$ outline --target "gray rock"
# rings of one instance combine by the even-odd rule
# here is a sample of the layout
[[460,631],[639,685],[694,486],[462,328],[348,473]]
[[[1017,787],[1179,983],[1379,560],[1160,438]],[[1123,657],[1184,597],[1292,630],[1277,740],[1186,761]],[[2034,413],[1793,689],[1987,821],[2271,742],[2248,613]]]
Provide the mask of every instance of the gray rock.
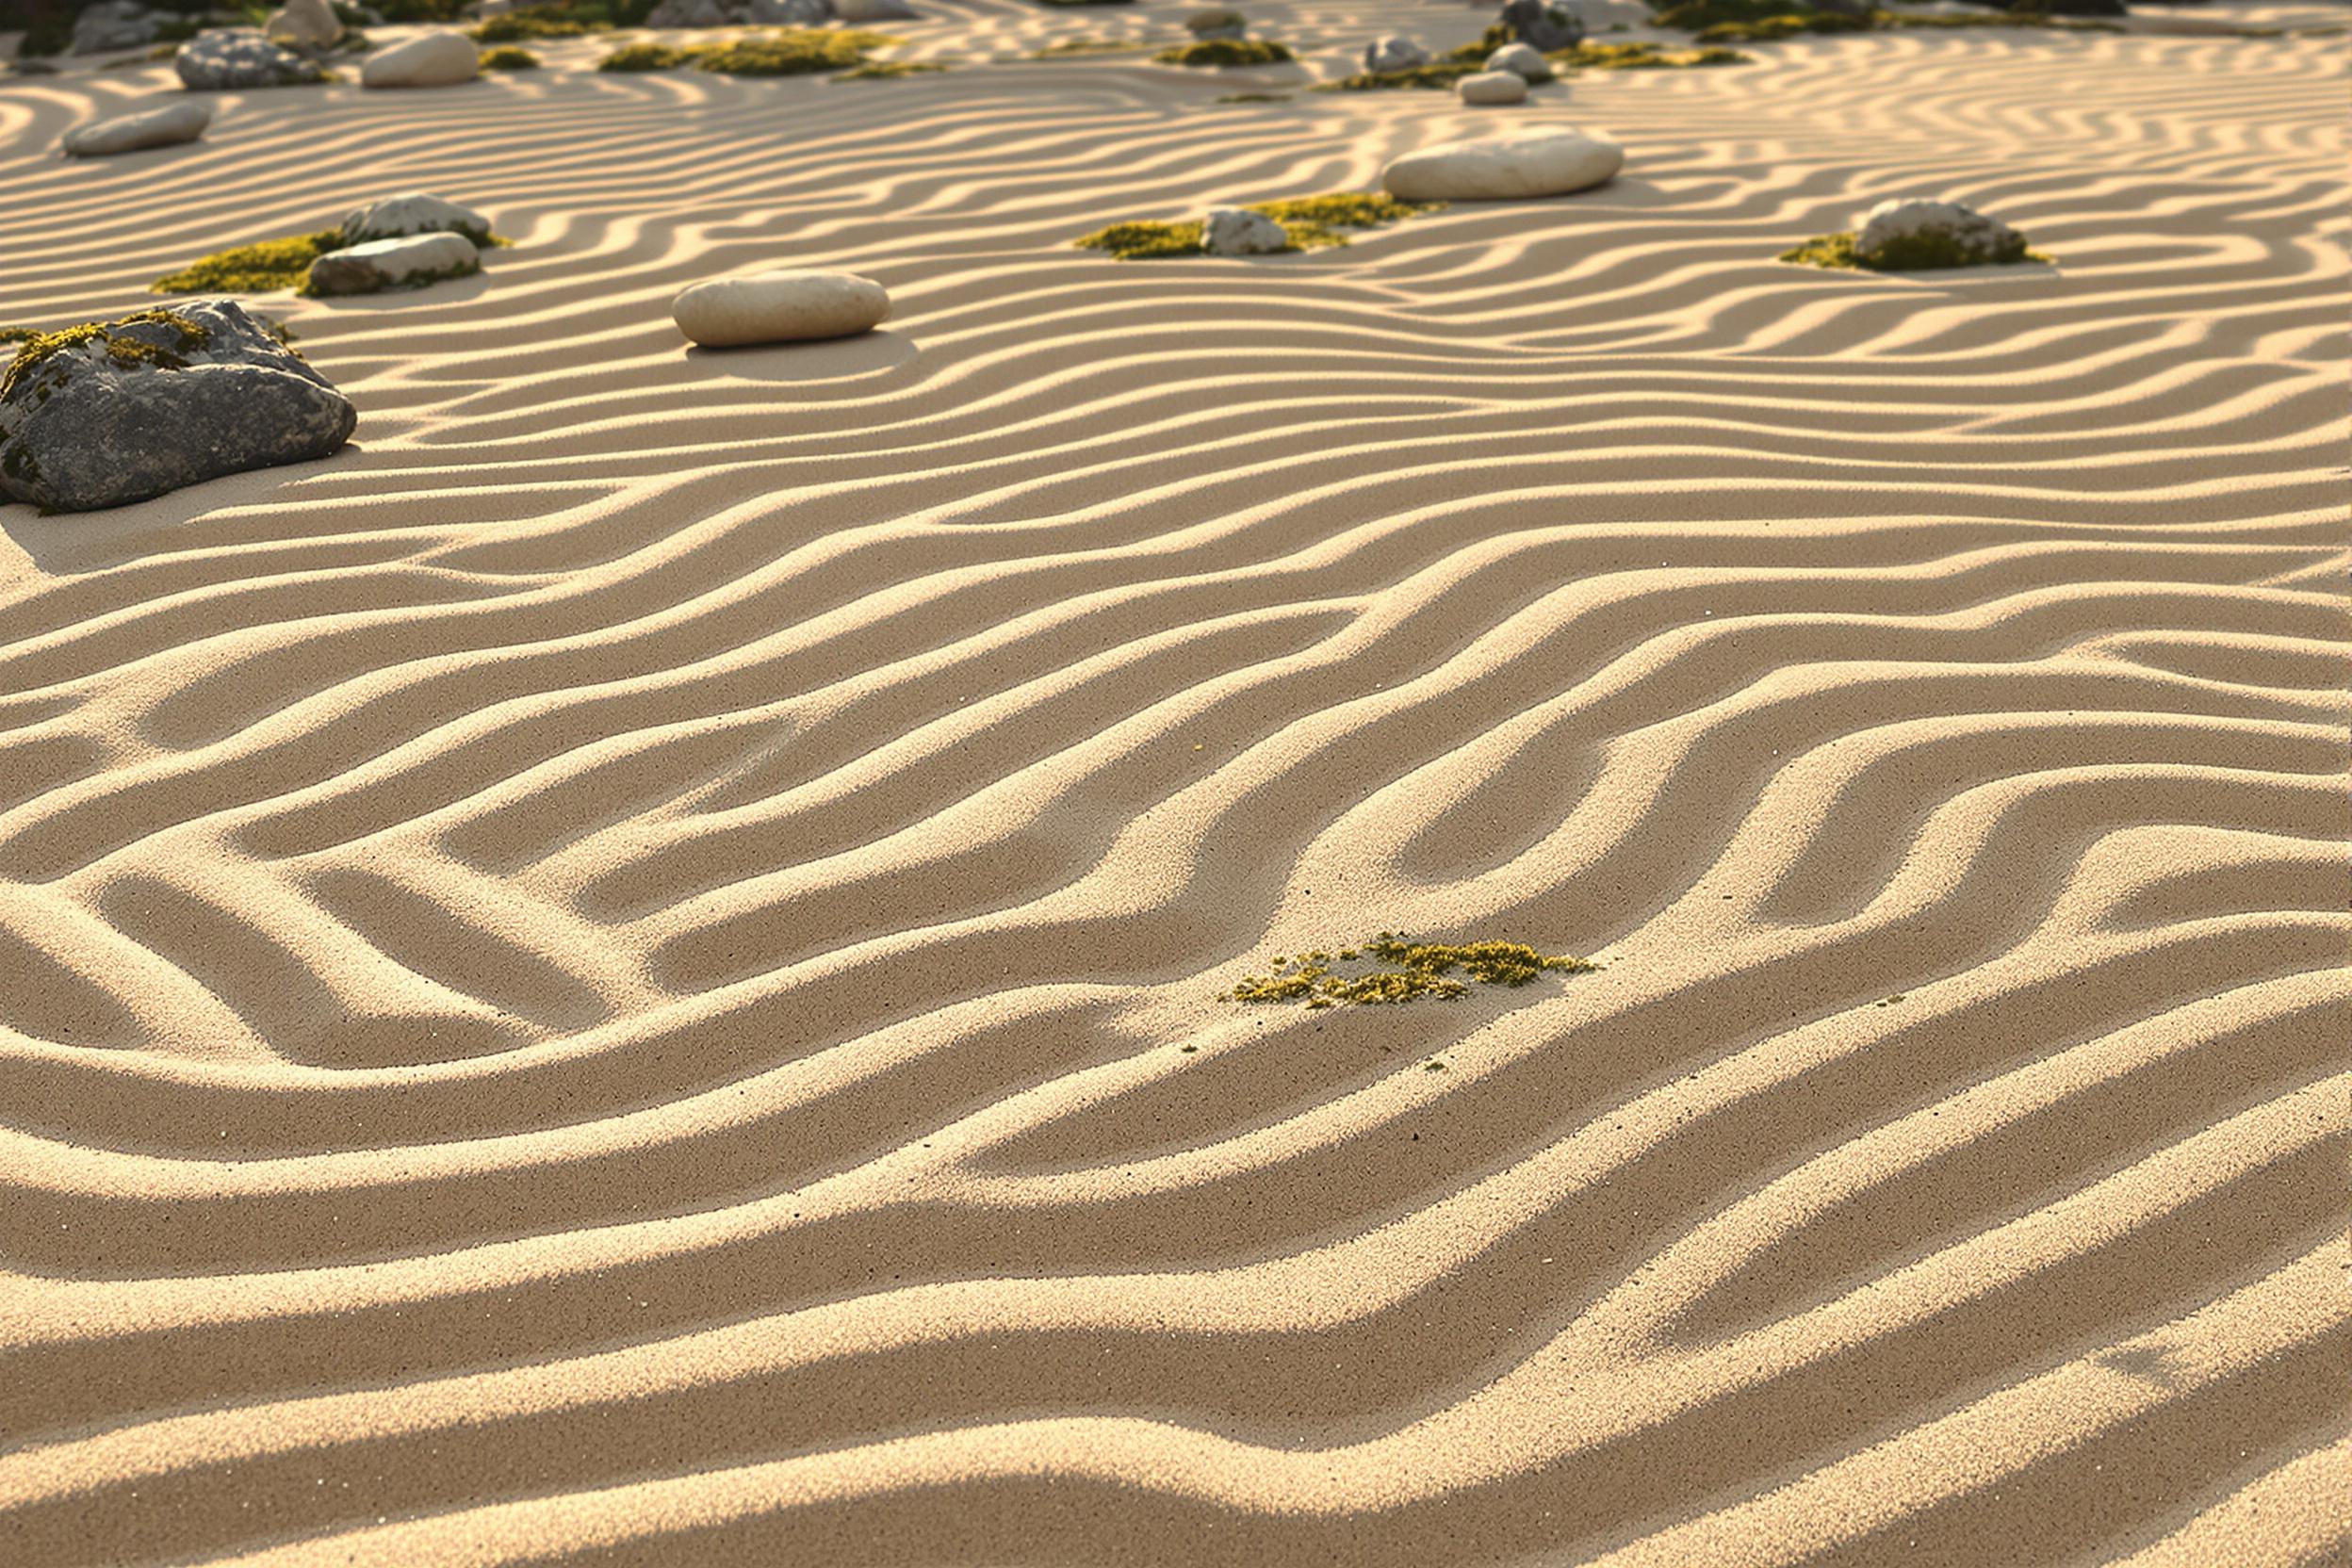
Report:
[[1499,18],[1514,38],[1544,53],[1573,47],[1583,41],[1587,33],[1580,15],[1568,5],[1548,3],[1544,0],[1507,0]]
[[2017,261],[2025,253],[2024,237],[2006,223],[1958,203],[1921,199],[1889,199],[1856,216],[1855,253],[1881,266],[1898,269],[1946,267]]
[[920,20],[920,13],[905,0],[833,0],[832,12],[839,20],[855,24],[861,24],[880,22]]
[[73,128],[60,139],[63,152],[72,156],[104,156],[196,140],[209,124],[213,110],[203,102],[185,101],[161,108],[98,121]]
[[106,0],[89,7],[76,17],[72,32],[71,52],[76,56],[139,47],[154,42],[166,15],[150,9],[133,0]]
[[256,31],[242,29],[205,30],[181,47],[173,64],[185,87],[196,90],[223,90],[308,84],[325,79],[323,68],[268,41]]
[[1552,79],[1553,74],[1544,56],[1532,46],[1523,42],[1513,42],[1493,52],[1484,62],[1484,71],[1488,73],[1507,72],[1519,76],[1529,85],[1544,83]]
[[378,292],[388,288],[419,286],[448,278],[479,272],[479,253],[471,241],[460,234],[436,232],[373,240],[322,254],[311,263],[305,277],[304,291],[313,295],[331,296]]
[[426,32],[368,55],[361,68],[361,86],[377,90],[424,89],[459,85],[476,80],[479,74],[479,49],[473,41],[457,31],[439,29]]
[[1427,52],[1414,41],[1403,35],[1387,35],[1366,46],[1362,57],[1363,67],[1367,73],[1385,74],[1408,70],[1429,63]]
[[1278,221],[1265,214],[1243,208],[1222,207],[1210,210],[1202,220],[1202,245],[1209,253],[1218,255],[1239,255],[1271,253],[1286,250],[1290,244],[1288,234]]
[[1247,37],[1247,19],[1238,11],[1221,8],[1192,12],[1184,18],[1184,24],[1194,39],[1203,41],[1225,40],[1238,41]]
[[835,17],[833,0],[663,0],[647,17],[645,25],[657,28],[688,28],[745,25],[799,26],[820,25]]
[[0,384],[0,493],[48,510],[74,512],[123,505],[223,475],[324,457],[343,447],[357,420],[351,401],[233,301],[206,299],[135,315],[65,343],[38,340],[20,352]]
[[430,233],[450,233],[464,236],[478,247],[491,243],[490,220],[477,211],[427,193],[409,193],[382,199],[347,214],[340,226],[345,245],[356,245],[372,240]]
[[325,0],[287,0],[286,5],[267,16],[262,30],[266,39],[302,53],[324,53],[340,41],[345,29]]

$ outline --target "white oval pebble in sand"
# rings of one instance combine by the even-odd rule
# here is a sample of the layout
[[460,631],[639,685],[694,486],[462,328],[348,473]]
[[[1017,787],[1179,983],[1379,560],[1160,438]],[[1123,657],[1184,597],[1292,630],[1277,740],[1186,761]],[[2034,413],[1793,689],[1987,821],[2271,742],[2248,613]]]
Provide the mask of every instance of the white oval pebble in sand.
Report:
[[1498,70],[1473,74],[1462,78],[1458,83],[1459,97],[1466,106],[1505,106],[1524,103],[1527,95],[1527,80],[1513,72]]
[[454,31],[433,31],[369,55],[362,67],[362,86],[373,89],[438,87],[475,80],[479,70],[479,49],[472,41]]
[[68,131],[61,140],[64,153],[76,156],[103,156],[194,140],[208,127],[212,109],[202,102],[183,102],[159,109],[98,121]]
[[1625,162],[1624,149],[1612,141],[1568,130],[1442,144],[1400,156],[1383,168],[1382,182],[1387,193],[1405,200],[1509,200],[1561,194],[1597,186],[1613,176]]
[[689,286],[675,297],[671,312],[679,330],[693,344],[713,348],[839,337],[868,331],[888,317],[890,302],[881,285],[857,274],[812,270],[781,270],[712,280]]
[[1485,72],[1509,72],[1519,75],[1529,84],[1549,82],[1553,75],[1548,63],[1540,52],[1525,42],[1512,42],[1494,51],[1485,61],[1483,68]]

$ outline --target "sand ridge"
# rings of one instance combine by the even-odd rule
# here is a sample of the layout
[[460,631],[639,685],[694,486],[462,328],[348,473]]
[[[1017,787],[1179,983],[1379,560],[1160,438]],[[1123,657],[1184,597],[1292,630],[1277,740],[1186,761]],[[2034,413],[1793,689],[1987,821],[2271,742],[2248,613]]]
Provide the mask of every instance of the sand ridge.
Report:
[[[922,0],[905,54],[957,70],[870,83],[596,74],[596,41],[545,45],[549,70],[436,93],[230,93],[204,143],[93,164],[51,155],[67,125],[170,97],[168,67],[0,79],[0,324],[52,325],[139,307],[146,280],[224,243],[312,228],[386,190],[426,188],[489,211],[517,246],[425,294],[267,302],[363,416],[346,453],[82,517],[0,517],[0,1560],[143,1562],[2323,1562],[2352,1540],[2340,1488],[2344,981],[2344,39],[2190,37],[2160,26],[2338,18],[2337,7],[2199,6],[2108,33],[1880,33],[1760,46],[1747,68],[1583,78],[1512,121],[1592,127],[1632,150],[1620,181],[1568,202],[1454,207],[1306,257],[1120,265],[1067,247],[1103,221],[1372,184],[1384,158],[1494,124],[1442,94],[1303,94],[1378,32],[1464,42],[1484,11],[1383,0],[1247,7],[1306,68],[1185,74],[1123,57],[1027,61],[1057,38],[1173,34],[1162,5],[1065,13],[1006,0]],[[1507,935],[1609,967],[1444,1006],[1307,1014],[1212,1000],[1258,958],[1381,929]],[[2023,227],[2057,268],[1935,279],[1826,274],[1771,259],[1885,194],[1955,192]],[[880,333],[793,350],[685,351],[666,302],[696,279],[758,265],[841,267],[885,282],[897,310]]]

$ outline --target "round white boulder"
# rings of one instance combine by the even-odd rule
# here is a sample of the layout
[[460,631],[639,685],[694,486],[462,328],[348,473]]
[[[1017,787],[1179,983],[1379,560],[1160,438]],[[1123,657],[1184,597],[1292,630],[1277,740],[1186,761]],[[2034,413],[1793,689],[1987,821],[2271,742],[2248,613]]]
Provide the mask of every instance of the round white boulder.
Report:
[[1462,104],[1476,106],[1502,106],[1523,104],[1527,96],[1527,84],[1525,78],[1511,71],[1491,71],[1462,77],[1458,84],[1458,92]]
[[890,302],[881,285],[857,274],[814,270],[781,270],[712,280],[689,286],[673,300],[672,316],[681,334],[697,346],[716,348],[841,337],[868,331],[887,318]]
[[72,129],[62,138],[63,152],[73,156],[103,156],[191,141],[203,134],[211,120],[211,108],[202,102],[187,101],[157,109],[99,121]]
[[1382,169],[1382,185],[1388,193],[1404,200],[1509,200],[1557,195],[1583,189],[1607,182],[1624,165],[1624,150],[1613,141],[1571,131],[1557,131],[1441,144],[1400,156]]
[[362,86],[372,89],[424,88],[455,85],[474,80],[479,71],[479,50],[472,41],[454,31],[433,31],[369,55],[362,67]]

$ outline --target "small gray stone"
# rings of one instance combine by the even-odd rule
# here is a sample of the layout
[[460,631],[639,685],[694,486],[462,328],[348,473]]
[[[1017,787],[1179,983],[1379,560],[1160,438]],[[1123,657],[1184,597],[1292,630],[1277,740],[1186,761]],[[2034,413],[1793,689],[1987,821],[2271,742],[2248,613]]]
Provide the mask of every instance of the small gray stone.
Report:
[[272,41],[302,53],[324,53],[339,41],[344,34],[344,27],[325,0],[287,0],[285,5],[266,17],[262,31]]
[[1244,208],[1222,207],[1210,210],[1202,220],[1202,246],[1207,253],[1217,255],[1240,255],[1272,253],[1287,250],[1290,240],[1282,226],[1267,215]]
[[1553,74],[1544,56],[1532,46],[1523,42],[1513,42],[1493,52],[1483,64],[1486,73],[1508,72],[1519,76],[1529,85],[1549,82]]
[[305,277],[305,291],[314,295],[330,296],[378,292],[388,288],[418,286],[450,277],[480,271],[479,253],[463,234],[429,233],[369,241],[322,254],[311,263]]
[[173,63],[185,87],[194,90],[223,90],[308,84],[325,79],[321,66],[271,43],[255,31],[243,29],[220,29],[203,32],[181,47]]
[[1387,35],[1366,46],[1362,57],[1363,68],[1369,74],[1386,74],[1409,70],[1427,64],[1429,57],[1425,50],[1414,41],[1404,35]]
[[846,23],[860,24],[881,22],[920,20],[920,13],[905,0],[833,0],[832,9],[835,17]]
[[128,504],[221,475],[325,457],[344,446],[356,421],[350,400],[232,300],[204,300],[142,313],[26,362],[22,353],[0,384],[0,493],[49,510],[77,512]]
[[187,142],[198,139],[208,125],[213,112],[207,104],[185,100],[162,108],[90,122],[69,131],[61,139],[62,151],[73,156],[103,156]]
[[419,192],[386,197],[349,213],[342,220],[341,230],[345,245],[358,245],[371,240],[431,233],[450,233],[464,236],[478,247],[491,243],[490,220],[477,211],[438,197]]
[[1584,41],[1586,30],[1580,15],[1568,5],[1538,0],[1509,0],[1500,12],[1500,21],[1515,39],[1544,54],[1573,47]]

